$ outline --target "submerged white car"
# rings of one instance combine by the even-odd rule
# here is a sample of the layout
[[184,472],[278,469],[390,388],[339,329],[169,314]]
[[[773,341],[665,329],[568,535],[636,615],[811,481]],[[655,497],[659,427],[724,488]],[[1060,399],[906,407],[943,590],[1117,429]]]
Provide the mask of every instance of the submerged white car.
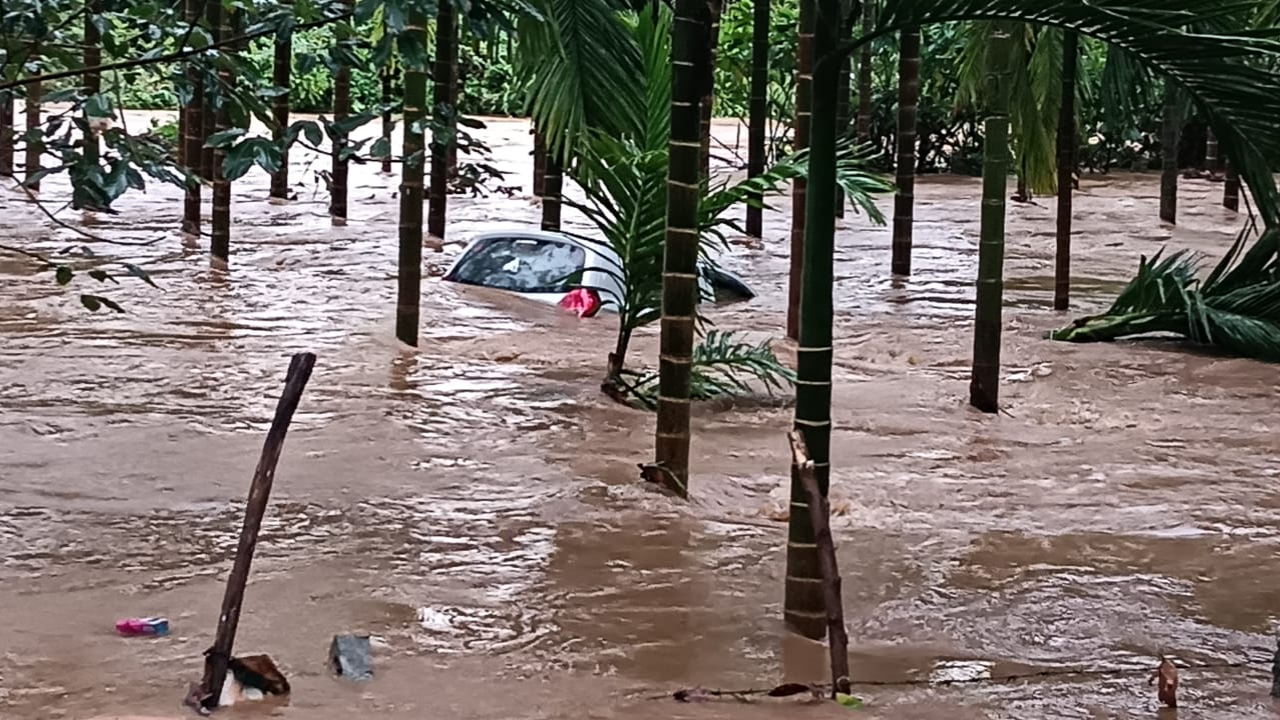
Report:
[[[621,267],[618,255],[608,245],[560,233],[526,230],[484,232],[473,239],[444,275],[443,280],[513,292],[531,299],[572,309],[582,316],[589,316],[601,309],[616,311],[623,289],[616,275]],[[756,295],[740,277],[703,261],[699,273],[703,296],[722,302],[751,299]]]

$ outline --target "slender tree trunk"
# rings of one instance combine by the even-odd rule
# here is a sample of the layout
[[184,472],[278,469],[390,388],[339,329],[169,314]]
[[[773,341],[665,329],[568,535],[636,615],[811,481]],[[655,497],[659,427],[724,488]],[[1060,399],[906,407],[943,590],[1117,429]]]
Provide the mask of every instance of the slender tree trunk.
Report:
[[1225,163],[1225,175],[1223,199],[1222,203],[1224,208],[1238,212],[1239,210],[1240,192],[1240,180],[1238,172],[1228,157]]
[[[100,20],[98,3],[91,0],[87,3],[84,33],[83,63],[85,68],[95,68],[101,64],[102,55],[101,36],[97,24]],[[98,164],[100,155],[100,143],[98,135],[92,127],[87,129],[84,139],[84,157],[88,163]],[[101,73],[96,70],[86,70],[83,79],[87,95],[92,96],[101,93]]]
[[[274,45],[272,82],[275,87],[287,89],[291,88],[292,34],[285,36],[277,36]],[[269,201],[274,204],[283,204],[288,202],[289,179],[289,152],[286,148],[282,157],[280,168],[271,175],[269,194]],[[277,126],[273,134],[277,141],[281,140],[290,121],[290,99],[289,92],[275,97],[271,101],[273,118]],[[335,106],[337,93],[335,86]]]
[[[403,57],[403,124],[402,176],[400,207],[397,308],[396,313],[396,337],[409,346],[418,345],[423,243],[424,168],[425,162],[424,132],[414,129],[427,118],[427,75],[425,61],[418,62],[409,57]],[[409,14],[407,26],[408,40],[425,48],[427,19],[420,11]]]
[[394,99],[394,78],[395,70],[391,67],[387,67],[380,71],[381,87],[381,101],[384,106],[381,118],[381,137],[386,150],[381,160],[381,173],[388,174],[392,173],[392,158],[391,143],[394,124],[392,106]]
[[[208,183],[213,183],[218,174],[215,170],[214,150],[205,146],[209,137],[214,133],[217,122],[217,116],[221,93],[216,96],[208,92],[207,87],[204,102],[204,112],[201,124],[201,145],[200,174]],[[208,0],[202,0],[204,4],[207,27],[211,35],[216,36],[222,21],[222,3]]]
[[[839,70],[839,64],[828,60],[839,41],[839,0],[819,0],[813,10],[811,58],[829,58],[813,65],[810,149],[808,215],[804,238],[801,319],[797,366],[795,430],[801,432],[814,465],[813,471],[822,496],[827,496],[830,477],[833,295],[834,216]],[[787,627],[806,637],[819,640],[825,633],[827,624],[821,569],[809,507],[810,501],[798,467],[793,463],[791,470],[790,508],[784,606]]]
[[12,178],[14,174],[15,142],[15,117],[13,97],[10,91],[0,92],[0,176]]
[[1054,309],[1060,311],[1067,310],[1069,306],[1073,189],[1076,143],[1075,112],[1076,78],[1078,59],[1078,33],[1063,30],[1063,56],[1061,76],[1061,100],[1057,131],[1057,217]]
[[[816,13],[816,0],[799,0],[799,25],[794,135],[794,147],[797,151],[808,147],[811,121],[811,92],[813,61],[813,42]],[[807,178],[797,178],[793,181],[792,194],[792,221],[790,243],[790,267],[788,297],[787,336],[795,341],[799,336],[801,295],[807,196]]]
[[[846,55],[841,59],[837,95],[837,118],[838,136],[842,139],[849,133],[851,122],[850,114],[851,110],[851,80],[853,61],[851,55]],[[836,191],[834,213],[836,218],[843,218],[845,214],[845,195],[843,189],[837,185]],[[851,12],[841,20],[841,37],[852,37],[856,19]]]
[[893,274],[907,276],[911,271],[914,213],[914,185],[916,165],[916,146],[921,50],[921,37],[919,28],[900,32],[899,99],[897,126],[896,194],[894,210],[891,269]]
[[1162,123],[1162,164],[1159,217],[1162,221],[1172,224],[1176,224],[1178,173],[1177,159],[1181,127],[1181,121],[1177,91],[1173,83],[1166,79],[1164,94],[1164,113]]
[[453,136],[456,126],[455,117],[456,109],[451,105],[455,47],[457,40],[457,30],[454,9],[450,1],[440,3],[437,19],[436,34],[436,51],[432,108],[434,124],[440,127],[432,133],[430,187],[430,201],[428,215],[428,234],[441,239],[445,238],[447,213],[448,168],[449,146],[456,142]]
[[1205,168],[1211,181],[1221,179],[1220,171],[1221,167],[1219,155],[1219,144],[1215,134],[1211,126],[1206,126],[1206,141]]
[[982,412],[998,413],[1003,291],[1003,265],[1007,185],[1009,165],[1008,133],[1009,129],[1010,75],[1009,61],[1012,47],[1012,37],[1006,26],[1001,25],[993,32],[987,49],[986,68],[986,104],[983,185],[972,373],[970,388],[970,404]]
[[700,105],[706,80],[706,53],[713,12],[705,0],[676,0],[673,28],[671,122],[667,192],[667,207],[660,330],[659,389],[655,438],[655,462],[671,474],[681,494],[687,494],[689,474],[691,372],[698,295],[697,262],[699,251],[698,213],[700,198]]
[[[185,119],[183,141],[185,166],[189,174],[185,187],[184,214],[181,231],[191,238],[198,238],[201,233],[203,151],[204,133],[205,97],[203,76],[194,63],[188,62],[186,66],[186,78],[193,87],[191,99],[183,112]],[[185,0],[185,19],[188,24],[194,25],[200,21],[200,8],[202,0]]]
[[[864,44],[860,50],[858,92],[859,107],[857,119],[857,139],[859,143],[867,143],[870,139],[873,85],[873,58],[871,44]],[[874,24],[875,0],[864,0],[863,4],[862,23],[861,31],[864,36],[869,33]]]
[[[211,267],[225,269],[229,266],[232,184],[223,171],[226,155],[226,148],[217,148],[213,156],[213,180],[211,226]],[[230,129],[229,104],[223,101],[216,112],[215,133]],[[224,10],[219,13],[219,25],[215,39],[222,40],[232,37],[232,29],[228,12]],[[220,87],[228,90],[234,87],[236,79],[229,68],[221,68],[217,71]]]
[[[331,223],[335,226],[344,226],[348,218],[349,179],[349,160],[343,156],[348,145],[348,134],[335,128],[334,136],[332,140],[331,195],[330,209]],[[350,116],[351,108],[351,67],[342,64],[335,73],[333,91],[333,118],[335,125]],[[343,3],[349,11],[354,7],[354,0],[347,0]]]
[[532,193],[535,197],[542,198],[545,192],[545,180],[548,151],[542,135],[538,132],[536,126],[531,126],[530,132],[533,136],[534,147],[533,152],[533,162]]
[[[36,137],[41,127],[41,116],[43,89],[43,82],[33,82],[26,85],[25,119],[28,138],[25,149],[24,184],[31,192],[39,193],[41,180],[37,174],[40,170],[44,146],[43,141],[30,139]],[[29,58],[30,62],[39,62],[41,49],[38,44],[33,42]]]
[[[748,177],[755,178],[765,171],[766,140],[769,120],[767,101],[769,77],[770,13],[770,0],[753,0],[753,21],[752,54],[749,117]],[[746,230],[748,235],[758,238],[763,235],[763,209],[748,205],[746,212]],[[757,193],[755,199],[763,200]]]
[[715,67],[717,59],[720,28],[721,3],[716,1],[713,5],[709,39],[708,60],[704,82],[704,93],[700,102],[700,177],[709,178],[710,151],[712,137],[711,130],[714,108]]
[[543,191],[541,229],[550,232],[559,232],[561,227],[563,174],[561,164],[558,158],[548,153],[546,159]]
[[[463,79],[459,71],[459,63],[460,43],[457,38],[457,30],[455,30],[455,39],[451,49],[450,65],[449,106],[455,114],[459,112],[458,98]],[[451,141],[448,147],[446,174],[446,178],[452,179],[457,176],[458,156],[458,145],[457,141]],[[455,27],[457,26],[456,13],[455,14]]]

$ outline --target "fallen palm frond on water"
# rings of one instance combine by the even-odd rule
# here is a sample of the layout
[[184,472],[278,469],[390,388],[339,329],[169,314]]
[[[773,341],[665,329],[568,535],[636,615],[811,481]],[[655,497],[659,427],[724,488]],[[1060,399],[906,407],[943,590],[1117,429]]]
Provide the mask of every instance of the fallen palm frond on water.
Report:
[[1239,356],[1280,364],[1280,261],[1276,252],[1280,249],[1280,228],[1266,228],[1247,252],[1241,253],[1252,229],[1248,228],[1240,233],[1228,252],[1204,281],[1198,280],[1199,256],[1181,250],[1161,258],[1161,251],[1149,259],[1143,256],[1136,276],[1129,282],[1106,312],[1076,320],[1068,326],[1050,333],[1051,339],[1072,342],[1098,342],[1151,333],[1177,334],[1195,343],[1216,347]]

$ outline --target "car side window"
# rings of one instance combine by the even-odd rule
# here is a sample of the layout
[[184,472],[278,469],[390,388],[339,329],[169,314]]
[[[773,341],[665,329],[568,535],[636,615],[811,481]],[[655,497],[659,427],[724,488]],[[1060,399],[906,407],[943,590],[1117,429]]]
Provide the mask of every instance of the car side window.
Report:
[[511,291],[530,293],[568,292],[583,269],[587,253],[575,245],[538,238],[511,237],[491,239],[474,247],[457,267],[451,279],[459,282]]

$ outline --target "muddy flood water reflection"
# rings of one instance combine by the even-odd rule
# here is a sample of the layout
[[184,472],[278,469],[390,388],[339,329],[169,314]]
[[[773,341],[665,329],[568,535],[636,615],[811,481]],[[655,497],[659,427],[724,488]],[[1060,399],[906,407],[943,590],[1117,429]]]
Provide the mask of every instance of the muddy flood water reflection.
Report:
[[[12,192],[0,196],[5,243],[48,254],[73,244],[148,268],[161,289],[130,281],[107,289],[128,314],[93,314],[22,258],[0,255],[0,717],[27,720],[118,712],[174,713],[211,637],[249,480],[290,352],[312,349],[320,359],[288,440],[246,602],[238,650],[270,652],[292,678],[295,696],[279,715],[300,718],[809,718],[848,716],[844,708],[791,703],[678,705],[651,697],[685,686],[749,687],[826,677],[823,647],[787,637],[780,625],[789,408],[770,401],[699,407],[694,421],[693,502],[680,504],[637,485],[635,465],[651,454],[652,417],[610,403],[596,391],[612,332],[609,318],[582,321],[506,295],[424,281],[422,347],[407,350],[392,339],[398,182],[365,165],[353,170],[352,223],[333,229],[306,157],[294,156],[300,199],[283,208],[267,204],[265,176],[235,184],[232,272],[210,271],[206,243],[186,247],[174,234],[182,204],[169,187],[132,197],[85,229],[128,246],[92,241],[46,223]],[[1280,464],[1275,463],[1277,368],[1154,342],[1071,347],[1041,337],[1069,317],[1051,312],[1054,200],[1009,207],[1003,393],[1010,414],[987,418],[966,408],[980,183],[970,178],[925,178],[919,183],[914,277],[890,281],[888,230],[852,215],[838,222],[834,501],[855,675],[870,718],[1120,718],[1158,715],[1145,674],[1159,652],[1191,665],[1265,661],[1274,645],[1280,529]],[[1086,177],[1077,196],[1076,313],[1103,308],[1145,255],[1167,245],[1221,254],[1240,220],[1219,207],[1220,186],[1184,180],[1177,230],[1158,224],[1155,176]],[[776,339],[784,326],[788,217],[771,213],[763,244],[735,246],[723,262],[753,283],[761,297],[711,313],[718,326]],[[1197,718],[1273,717],[1266,664],[1182,672],[1182,715]],[[451,200],[451,241],[494,226],[532,226],[539,211],[527,196]],[[355,630],[375,635],[378,677],[360,687],[330,678],[324,660],[330,635]],[[484,135],[514,183],[528,185],[530,140],[524,122],[494,120]],[[175,634],[155,641],[115,638],[117,617],[167,614]],[[1093,673],[971,685],[942,682],[1075,668]],[[632,361],[653,363],[657,340],[650,331],[637,340]],[[459,248],[452,243],[425,263],[442,268]],[[48,199],[67,188],[46,180]]]

